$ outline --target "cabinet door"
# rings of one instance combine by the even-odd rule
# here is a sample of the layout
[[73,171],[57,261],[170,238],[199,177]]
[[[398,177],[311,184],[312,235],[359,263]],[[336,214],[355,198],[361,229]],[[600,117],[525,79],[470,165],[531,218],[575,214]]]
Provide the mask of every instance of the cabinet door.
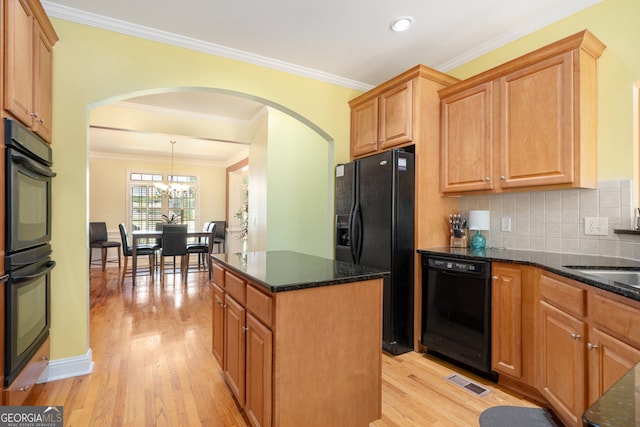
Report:
[[41,30],[39,25],[35,24],[34,35],[35,42],[34,49],[34,63],[33,104],[34,113],[33,124],[33,130],[46,141],[51,142],[52,125],[52,64],[53,50],[51,44]]
[[213,294],[212,317],[212,352],[218,363],[223,370],[225,369],[224,360],[224,332],[225,330],[224,325],[225,313],[224,309],[225,307],[225,293],[219,286],[212,282]]
[[378,148],[378,99],[374,98],[359,105],[351,109],[351,141],[352,157],[357,157],[376,152]]
[[493,189],[492,174],[493,167],[492,132],[493,109],[492,104],[492,83],[490,82],[456,94],[441,100],[441,118],[442,122],[441,131],[441,181],[440,186],[442,192],[457,192]]
[[515,378],[520,378],[522,374],[522,277],[520,269],[494,265],[493,269],[492,300],[492,369]]
[[500,107],[499,144],[500,172],[500,186],[504,188],[569,183],[574,181],[574,130],[573,54],[569,52],[509,74],[499,79]]
[[584,339],[586,330],[585,323],[541,300],[540,304],[542,325],[541,330],[541,337],[542,393],[564,422],[568,425],[576,426],[581,425],[581,416],[585,409],[585,348]]
[[245,410],[253,426],[271,427],[272,410],[272,332],[252,315],[248,312],[247,317],[246,379],[246,401]]
[[593,327],[590,332],[588,350],[589,348],[589,375],[588,379],[589,385],[589,405],[595,402],[607,390],[635,365],[640,361],[640,350],[628,345],[606,333]]
[[386,149],[394,146],[411,142],[413,138],[413,107],[412,80],[388,90],[379,96],[379,149]]
[[31,128],[32,122],[33,82],[33,48],[34,20],[32,12],[25,0],[6,0],[4,4],[5,12],[5,52],[4,85],[5,93],[4,108],[27,126]]
[[225,335],[224,356],[225,366],[224,368],[225,378],[230,388],[236,397],[241,406],[244,406],[245,400],[245,334],[245,309],[237,302],[227,294],[226,298],[225,319],[225,327],[226,331]]

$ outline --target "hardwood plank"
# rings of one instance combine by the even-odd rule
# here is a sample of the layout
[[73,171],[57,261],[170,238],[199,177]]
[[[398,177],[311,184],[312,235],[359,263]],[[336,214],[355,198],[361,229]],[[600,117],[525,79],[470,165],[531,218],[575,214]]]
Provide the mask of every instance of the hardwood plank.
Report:
[[[212,290],[205,272],[189,272],[187,285],[183,285],[179,277],[168,275],[163,287],[158,279],[153,284],[149,277],[138,277],[136,286],[132,287],[129,277],[120,287],[117,267],[107,267],[104,273],[99,268],[90,270],[90,340],[95,364],[93,374],[36,385],[25,405],[64,405],[65,427],[96,425],[127,426],[248,426],[249,422],[242,413],[223,379],[221,371],[211,352],[211,316]],[[439,426],[478,426],[477,418],[483,410],[498,405],[536,406],[520,396],[505,392],[497,385],[478,378],[467,372],[427,355],[412,352],[398,356],[383,355],[383,400],[382,417],[370,427]],[[477,397],[446,381],[445,376],[456,371],[493,391],[484,397]]]

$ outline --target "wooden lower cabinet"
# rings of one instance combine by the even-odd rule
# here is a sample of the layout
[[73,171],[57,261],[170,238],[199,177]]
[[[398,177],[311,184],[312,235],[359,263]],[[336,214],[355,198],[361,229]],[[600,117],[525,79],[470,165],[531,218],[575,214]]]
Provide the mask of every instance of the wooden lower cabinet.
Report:
[[271,426],[272,412],[272,332],[251,314],[247,314],[246,343],[246,394],[245,409],[248,417],[254,425],[265,426]]
[[492,268],[492,325],[494,325],[492,333],[492,369],[499,373],[506,374],[516,378],[521,378],[522,370],[522,340],[523,336],[522,323],[522,276],[520,268],[494,264]]
[[631,346],[596,328],[592,328],[589,333],[588,354],[589,383],[588,398],[588,407],[592,404],[626,373],[640,361],[640,349]]
[[543,395],[555,410],[557,415],[568,425],[581,425],[581,416],[585,409],[585,358],[584,341],[586,333],[586,326],[584,322],[569,315],[544,301],[540,301],[541,319],[541,347],[542,385],[541,390]]
[[246,311],[244,307],[230,297],[226,296],[225,321],[225,341],[224,346],[225,350],[224,357],[225,361],[224,374],[227,384],[240,404],[244,407],[245,399],[245,351],[246,347],[245,336],[245,315]]
[[221,368],[224,370],[225,366],[224,361],[224,332],[225,310],[224,312],[225,304],[225,293],[223,289],[214,283],[212,283],[213,291],[212,320],[213,318],[212,337],[212,350],[213,354]]

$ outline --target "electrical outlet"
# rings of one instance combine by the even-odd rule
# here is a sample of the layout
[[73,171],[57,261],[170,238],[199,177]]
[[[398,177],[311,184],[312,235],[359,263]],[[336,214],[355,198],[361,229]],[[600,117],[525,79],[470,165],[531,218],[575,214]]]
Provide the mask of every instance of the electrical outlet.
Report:
[[608,235],[608,217],[585,217],[585,235],[599,235],[604,236]]
[[511,232],[511,218],[509,217],[502,217],[501,220],[501,231],[504,232]]

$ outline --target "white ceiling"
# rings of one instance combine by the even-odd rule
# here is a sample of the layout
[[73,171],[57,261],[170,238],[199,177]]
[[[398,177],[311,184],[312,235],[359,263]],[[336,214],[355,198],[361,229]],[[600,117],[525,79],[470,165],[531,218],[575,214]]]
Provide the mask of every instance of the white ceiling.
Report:
[[[597,3],[602,0],[456,0],[452,2],[437,0],[234,0],[54,0],[42,0],[45,10],[51,16],[160,41],[279,69],[362,90],[375,86],[419,63],[446,72],[470,60],[540,28]],[[133,102],[181,110],[186,109],[217,116],[226,115],[246,120],[247,115],[255,114],[257,106],[237,103],[238,110],[221,109],[216,94],[189,92],[174,96],[166,94],[138,98]],[[416,23],[408,32],[397,33],[390,30],[390,23],[395,18],[407,15],[413,17]],[[215,140],[215,135],[201,135]]]

